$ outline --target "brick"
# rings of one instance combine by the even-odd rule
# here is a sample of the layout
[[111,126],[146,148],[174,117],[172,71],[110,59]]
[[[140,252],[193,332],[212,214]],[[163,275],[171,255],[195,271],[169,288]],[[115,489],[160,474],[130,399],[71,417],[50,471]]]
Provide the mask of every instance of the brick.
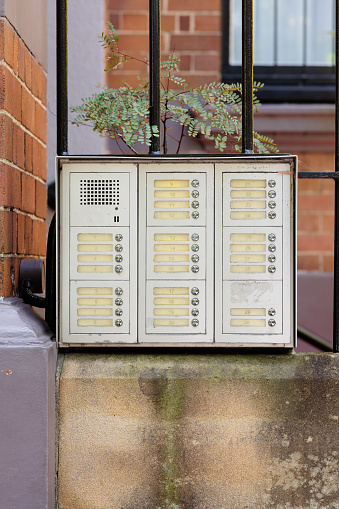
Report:
[[299,271],[300,270],[315,271],[319,271],[320,269],[320,256],[318,255],[299,255],[297,261]]
[[298,219],[298,230],[301,232],[309,232],[320,231],[320,219],[321,219],[320,215],[310,214],[299,214]]
[[200,15],[196,15],[195,18],[195,31],[210,32],[220,32],[221,28],[220,23],[221,25],[221,16],[219,15],[206,15],[202,16]]
[[10,74],[11,77],[11,83],[10,88],[6,85],[6,95],[8,95],[10,99],[10,107],[9,112],[13,115],[15,119],[21,122],[21,103],[22,87],[20,82],[16,76],[8,72],[6,75],[6,81]]
[[0,164],[0,206],[11,207],[19,209],[21,208],[21,172],[15,168],[12,167],[5,164]]
[[334,182],[330,179],[298,179],[298,193],[301,194],[304,192],[310,192],[315,191],[323,193],[332,193],[334,189]]
[[[119,30],[121,27],[120,14],[114,13],[110,13],[109,16],[109,20],[110,22],[116,30]],[[105,34],[107,31],[108,30],[105,30]]]
[[21,214],[18,214],[18,238],[17,242],[18,246],[18,254],[26,254],[25,251],[25,215]]
[[4,158],[12,162],[13,146],[13,125],[12,121],[8,115],[0,114],[0,157]]
[[130,10],[137,11],[147,11],[148,13],[149,4],[148,0],[124,0],[123,5],[123,10],[126,11]]
[[31,90],[32,84],[32,56],[28,49],[26,47],[25,56],[25,83],[27,87]]
[[42,67],[40,67],[39,70],[38,94],[39,99],[40,99],[45,107],[47,106],[47,77]]
[[18,71],[18,36],[16,32],[14,32],[14,45],[13,64],[13,69],[15,74],[17,75]]
[[33,242],[34,244],[33,227],[33,221],[29,216],[25,216],[25,220],[24,239],[24,254],[31,255],[35,254],[34,251],[34,247]]
[[149,43],[148,35],[139,34],[141,35],[124,35],[120,37],[119,44],[120,50],[124,52],[130,52],[134,55],[141,51],[148,51]]
[[29,213],[34,214],[35,212],[35,179],[31,176],[24,173],[22,175],[22,210]]
[[35,128],[35,103],[34,99],[30,93],[23,87],[22,90],[22,123],[27,129],[33,133]]
[[322,220],[323,218],[323,230],[324,232],[327,231],[333,232],[334,230],[334,214],[324,214]]
[[35,101],[35,124],[34,133],[39,139],[45,143],[47,142],[47,113],[45,109],[44,109],[42,105]]
[[324,251],[329,251],[333,250],[334,243],[333,239],[333,235],[329,234],[298,234],[298,252],[309,251],[317,252]]
[[33,56],[31,59],[31,88],[32,94],[36,97],[38,97],[39,89],[39,82],[40,68],[39,64],[36,59]]
[[334,268],[334,255],[324,255],[323,268],[325,272],[333,272]]
[[116,74],[121,80],[122,78],[122,72],[126,70],[129,71],[136,71],[139,73],[138,74],[147,72],[149,68],[148,64],[144,60],[148,58],[146,51],[144,55],[138,55],[138,59],[132,59],[126,62],[120,66],[120,72],[116,73],[116,71],[112,71],[112,74]]
[[24,142],[25,134],[23,130],[19,125],[13,124],[13,162],[18,166],[23,169],[25,165],[25,149]]
[[5,27],[5,21],[2,17],[2,19],[0,19],[0,58],[1,60],[4,59],[5,38],[5,30],[4,25]]
[[33,139],[32,137],[29,133],[25,132],[25,163],[24,167],[28,172],[33,173]]
[[306,153],[298,154],[299,159],[298,162],[298,166],[300,171],[330,171],[334,169],[334,153],[321,153],[313,152],[311,153]]
[[18,284],[19,264],[19,260],[13,257],[7,257],[9,258],[0,259],[0,296],[5,297],[15,297],[18,293]]
[[199,1],[195,0],[185,0],[185,3],[181,0],[168,0],[168,10],[171,11],[204,11],[208,12],[215,11],[221,12],[221,4],[220,0],[210,0],[206,5],[206,2]]
[[316,210],[333,210],[334,206],[334,194],[330,195],[303,195],[299,196],[298,201],[298,212],[309,210],[313,211]]
[[180,63],[178,64],[179,70],[183,70],[187,71],[191,70],[192,66],[192,62],[191,55],[180,55]]
[[180,31],[189,31],[190,29],[190,16],[180,16],[179,19],[179,23]]
[[143,31],[147,31],[148,29],[148,16],[145,14],[124,13],[122,19],[122,24],[121,29],[124,30]]
[[36,180],[35,185],[36,206],[35,215],[43,219],[46,219],[47,207],[47,188],[46,184]]
[[210,51],[219,51],[220,49],[221,40],[219,36],[213,35],[172,35],[171,38],[170,47],[176,48],[176,51],[184,50],[185,51],[197,51],[201,52]]
[[210,55],[204,54],[200,55],[196,55],[194,60],[195,60],[194,68],[198,71],[206,70],[209,71],[213,71],[220,68],[220,54],[212,54]]
[[10,24],[6,21],[4,27],[5,31],[4,48],[4,57],[7,64],[13,69],[14,61],[14,31]]
[[186,72],[188,73],[180,73],[180,77],[181,77],[186,80],[188,86],[193,88],[208,83],[215,81],[220,81],[220,74],[210,73],[190,73]]
[[0,109],[4,109],[5,107],[5,99],[6,99],[5,95],[6,91],[5,82],[5,70],[3,66],[1,64],[0,66]]
[[175,17],[174,15],[170,15],[162,14],[161,19],[161,27],[162,31],[169,32],[171,32],[175,30]]
[[27,51],[27,48],[26,48],[24,43],[23,43],[22,39],[18,38],[18,74],[19,78],[23,81],[25,81],[25,55]]
[[33,174],[46,181],[47,169],[47,159],[46,148],[40,143],[35,139],[33,139]]
[[33,254],[40,256],[44,256],[46,253],[46,223],[41,221],[34,220],[33,223],[33,236],[35,240],[34,241],[34,252]]
[[17,231],[16,224],[16,213],[9,211],[0,211],[0,229],[1,233],[0,240],[0,252],[4,254],[10,254],[15,253],[17,249],[16,240]]

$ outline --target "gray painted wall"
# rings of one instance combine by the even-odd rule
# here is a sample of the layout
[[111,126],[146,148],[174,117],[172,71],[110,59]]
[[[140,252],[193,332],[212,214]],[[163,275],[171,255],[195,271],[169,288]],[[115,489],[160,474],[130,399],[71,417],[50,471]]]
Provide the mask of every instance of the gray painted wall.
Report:
[[[69,105],[81,103],[81,97],[87,97],[98,90],[96,85],[104,82],[104,58],[98,37],[104,29],[104,0],[73,0],[68,3],[68,46]],[[48,181],[54,180],[54,170],[56,150],[56,33],[55,0],[48,0],[48,90],[47,94],[48,110]],[[105,141],[87,127],[77,127],[71,124],[71,115],[69,115],[69,154],[102,154],[105,149]]]
[[6,16],[25,42],[28,47],[45,69],[47,71],[47,47],[46,43],[47,39],[47,4],[45,0],[0,0],[0,16]]

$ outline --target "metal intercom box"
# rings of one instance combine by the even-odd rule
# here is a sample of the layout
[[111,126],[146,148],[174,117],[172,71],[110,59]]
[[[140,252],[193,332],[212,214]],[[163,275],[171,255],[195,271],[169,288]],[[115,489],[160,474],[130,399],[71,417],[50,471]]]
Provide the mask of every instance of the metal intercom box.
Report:
[[58,325],[57,338],[60,346],[102,346],[135,345],[139,346],[294,347],[296,322],[295,313],[296,245],[295,241],[296,161],[294,156],[241,156],[210,157],[195,156],[175,157],[57,157],[57,245],[59,261],[57,307]]

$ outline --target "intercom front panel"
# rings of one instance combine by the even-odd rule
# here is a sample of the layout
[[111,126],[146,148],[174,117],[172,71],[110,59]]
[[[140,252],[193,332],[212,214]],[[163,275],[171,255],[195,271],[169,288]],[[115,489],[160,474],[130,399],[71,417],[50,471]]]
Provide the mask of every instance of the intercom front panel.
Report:
[[136,342],[137,319],[136,314],[137,264],[135,247],[137,243],[137,170],[134,164],[98,164],[94,162],[69,162],[62,165],[60,176],[60,246],[61,260],[60,297],[62,305],[60,309],[60,339],[62,343],[80,344],[103,344]]
[[294,177],[290,162],[273,161],[266,163],[245,163],[221,164],[216,167],[216,215],[219,219],[216,223],[216,266],[222,265],[222,272],[216,276],[216,343],[225,343],[231,346],[241,345],[264,346],[293,346],[295,322],[294,315],[294,278],[294,247],[293,207]]
[[213,245],[214,229],[213,196],[214,170],[213,164],[173,164],[140,164],[139,169],[139,197],[144,196],[144,201],[140,197],[139,220],[139,342],[144,343],[152,343],[156,342],[188,344],[194,342],[213,343],[214,261],[210,249]]

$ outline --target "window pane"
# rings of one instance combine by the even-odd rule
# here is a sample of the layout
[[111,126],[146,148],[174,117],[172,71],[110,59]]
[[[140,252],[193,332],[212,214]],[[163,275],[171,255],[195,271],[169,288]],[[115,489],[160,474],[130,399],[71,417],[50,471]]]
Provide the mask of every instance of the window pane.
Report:
[[277,39],[277,65],[303,65],[303,30],[304,26],[303,19],[303,0],[278,0]]
[[254,62],[258,65],[274,65],[274,1],[270,0],[254,0],[253,10],[254,32]]
[[335,40],[334,33],[334,20],[335,18],[333,0],[307,0],[306,27],[306,39],[307,43],[306,56],[306,65],[334,65]]
[[241,43],[242,27],[242,0],[230,0],[230,51],[229,60],[231,65],[241,65],[242,55]]

